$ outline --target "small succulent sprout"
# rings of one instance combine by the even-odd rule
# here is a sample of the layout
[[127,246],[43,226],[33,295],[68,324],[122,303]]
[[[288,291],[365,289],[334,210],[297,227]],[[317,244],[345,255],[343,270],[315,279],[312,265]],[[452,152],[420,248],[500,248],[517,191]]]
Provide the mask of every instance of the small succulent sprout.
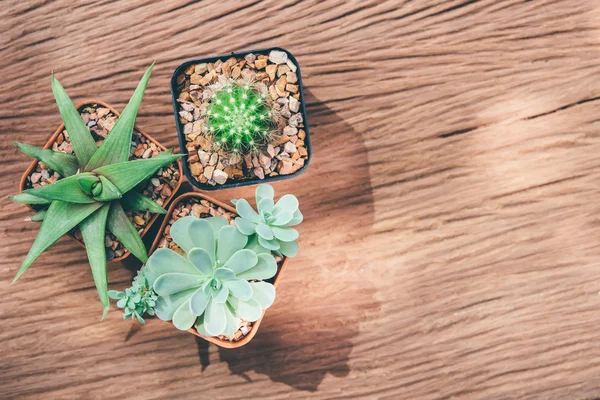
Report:
[[215,87],[215,91],[206,111],[206,126],[209,133],[212,137],[214,146],[230,152],[244,154],[256,151],[259,147],[268,143],[272,136],[277,123],[277,117],[269,102],[269,98],[254,85],[243,81],[230,81],[225,84]]
[[171,227],[170,233],[174,241],[186,254],[185,257],[168,248],[160,248],[152,254],[144,268],[145,273],[158,296],[156,314],[160,319],[173,322],[177,329],[186,330],[195,325],[199,333],[208,336],[232,336],[238,329],[242,319],[252,322],[260,318],[263,310],[271,306],[275,298],[275,288],[272,284],[260,281],[273,277],[277,271],[277,263],[271,254],[256,254],[253,250],[245,249],[248,239],[222,217],[213,217],[205,219],[188,216],[179,219]]
[[274,191],[271,185],[261,183],[256,190],[256,201],[258,212],[255,211],[245,199],[241,199],[233,201],[239,216],[235,220],[236,227],[241,233],[250,237],[250,242],[257,241],[259,246],[276,254],[288,257],[293,257],[297,254],[298,248],[297,239],[299,235],[297,231],[291,227],[299,224],[303,221],[303,216],[299,209],[299,203],[296,197],[290,194],[283,195],[276,204],[274,200]]
[[132,286],[123,292],[112,290],[107,291],[110,298],[118,300],[117,306],[124,309],[123,319],[136,318],[140,323],[145,324],[143,316],[145,314],[152,316],[155,314],[154,309],[158,297],[154,292],[143,272],[139,270],[132,283]]

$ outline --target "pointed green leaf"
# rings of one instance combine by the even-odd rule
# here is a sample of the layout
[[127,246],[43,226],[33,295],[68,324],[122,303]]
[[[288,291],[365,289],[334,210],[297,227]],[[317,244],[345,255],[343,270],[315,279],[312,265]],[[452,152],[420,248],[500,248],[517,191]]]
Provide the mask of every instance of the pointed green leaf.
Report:
[[133,189],[125,194],[122,198],[121,203],[124,208],[130,210],[144,211],[148,211],[152,213],[162,214],[166,214],[168,212],[154,201],[138,192]]
[[59,200],[74,203],[78,203],[83,204],[96,202],[93,198],[87,195],[83,190],[79,183],[79,179],[84,174],[80,174],[64,178],[54,183],[49,185],[27,190],[23,193],[26,193],[51,200]]
[[35,240],[28,254],[22,264],[13,282],[17,280],[24,272],[44,251],[58,240],[63,235],[68,232],[102,205],[101,203],[83,204],[74,204],[61,201],[53,201],[49,208]]
[[86,166],[97,149],[97,146],[90,132],[81,118],[79,113],[64,89],[55,77],[52,74],[52,90],[63,121],[71,142],[76,157],[81,170]]
[[146,262],[148,258],[145,246],[139,234],[136,229],[128,218],[122,207],[118,201],[113,201],[111,204],[110,210],[107,221],[108,228],[121,242],[134,256],[144,263]]
[[41,161],[51,169],[57,172],[64,177],[76,174],[79,167],[76,157],[74,155],[55,151],[48,149],[43,149],[33,146],[16,142],[12,142],[16,147],[25,154]]
[[105,236],[107,216],[110,208],[110,204],[106,203],[79,224],[85,245],[96,288],[102,305],[104,310],[104,316],[109,307],[109,303],[106,264],[106,250],[104,242]]
[[21,193],[11,196],[9,196],[9,199],[13,201],[25,204],[50,204],[51,202],[50,200],[36,196],[32,194],[28,193]]
[[103,166],[126,162],[129,158],[132,134],[137,114],[149,79],[154,65],[153,63],[147,70],[138,85],[133,95],[112,129],[110,133],[92,157],[86,166],[84,171],[91,171]]
[[92,191],[100,181],[100,180],[97,176],[90,174],[80,174],[77,178],[78,183],[84,192],[89,195],[92,195]]
[[183,156],[180,154],[166,156],[157,156],[147,159],[141,159],[108,165],[95,169],[93,172],[109,179],[118,189],[122,193],[126,193],[138,184],[151,176],[162,167],[173,162]]
[[106,178],[100,175],[101,190],[98,195],[94,195],[94,199],[101,202],[105,202],[121,198],[121,194],[117,188]]
[[42,222],[45,217],[47,213],[47,209],[45,209],[37,212],[30,217],[30,220],[34,222]]

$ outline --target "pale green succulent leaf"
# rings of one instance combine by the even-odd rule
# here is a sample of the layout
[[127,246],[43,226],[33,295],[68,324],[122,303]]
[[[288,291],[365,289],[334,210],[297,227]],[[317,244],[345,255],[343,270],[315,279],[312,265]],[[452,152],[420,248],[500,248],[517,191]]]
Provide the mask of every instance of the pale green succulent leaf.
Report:
[[241,322],[239,318],[235,317],[227,305],[224,309],[226,318],[226,324],[225,328],[222,333],[223,335],[230,336],[234,335],[237,330],[239,329],[240,323]]
[[161,168],[175,161],[182,156],[181,154],[158,157],[158,156],[152,158],[129,161],[103,166],[93,170],[94,173],[101,175],[109,179],[118,189],[121,193],[125,193],[132,189],[137,185],[153,175],[157,171]]
[[252,298],[258,302],[263,309],[269,308],[273,303],[275,299],[276,295],[276,288],[271,284],[267,282],[253,282],[249,283],[252,289]]
[[299,206],[299,202],[295,196],[290,194],[286,194],[279,199],[272,211],[274,215],[282,211],[285,211],[293,213],[297,210]]
[[156,316],[160,319],[166,321],[172,320],[175,313],[180,306],[185,302],[189,300],[192,295],[195,291],[193,288],[189,290],[165,297],[159,296],[155,308]]
[[144,93],[152,71],[154,63],[147,70],[138,85],[133,95],[109,134],[98,149],[93,155],[85,167],[85,171],[91,171],[107,165],[123,163],[128,161],[131,143],[132,134],[137,114],[143,98]]
[[12,142],[16,147],[25,154],[41,161],[51,169],[57,172],[64,177],[70,176],[76,174],[79,168],[77,159],[74,155],[47,149],[43,149],[33,146],[16,142]]
[[135,190],[131,190],[124,195],[121,200],[121,203],[124,208],[129,210],[146,211],[157,214],[166,214],[167,212],[164,208],[160,206],[154,201]]
[[104,243],[106,228],[106,222],[108,214],[111,205],[107,203],[81,222],[79,225],[88,257],[95,285],[97,289],[101,304],[103,307],[105,316],[109,308],[108,287],[106,265],[106,249]]
[[257,186],[255,194],[256,202],[256,204],[259,204],[262,199],[269,199],[273,200],[274,196],[274,190],[272,186],[268,184],[262,184],[258,186]]
[[283,242],[289,242],[293,241],[297,239],[299,235],[296,229],[284,227],[280,227],[272,226],[271,229],[276,239]]
[[252,287],[249,282],[243,279],[233,279],[235,280],[230,280],[222,283],[228,288],[231,295],[241,300],[246,300],[250,299],[253,295],[253,291]]
[[210,336],[210,335],[206,330],[204,321],[205,313],[201,315],[196,321],[195,327],[199,334],[202,335],[206,336]]
[[285,225],[288,226],[294,226],[300,224],[303,220],[303,214],[299,211],[301,210],[297,210],[293,215],[293,218]]
[[212,225],[214,233],[218,233],[220,229],[224,226],[230,225],[229,224],[226,218],[220,217],[210,217],[203,219],[208,222]]
[[180,330],[186,330],[191,328],[196,320],[196,316],[190,311],[189,299],[183,303],[175,312],[172,320],[175,327]]
[[258,204],[257,202],[257,207],[260,213],[270,213],[272,212],[274,207],[274,203],[273,199],[268,198],[264,198],[266,199],[262,199]]
[[153,286],[156,293],[163,297],[168,296],[191,289],[199,287],[199,277],[196,275],[180,273],[167,273],[159,276],[155,281]]
[[39,222],[43,221],[47,213],[47,209],[43,209],[38,211],[30,217],[30,220],[34,222]]
[[208,305],[205,312],[204,317],[204,327],[209,336],[216,336],[222,334],[226,326],[225,305],[224,303],[218,303],[213,300],[211,300]]
[[234,253],[244,248],[247,242],[247,237],[238,231],[235,227],[229,225],[223,227],[219,230],[218,237],[217,254],[217,258],[222,263],[226,263]]
[[194,219],[189,226],[189,238],[191,239],[194,248],[200,248],[205,250],[214,264],[216,262],[215,255],[216,240],[215,236],[215,232],[211,223],[205,220],[194,217],[190,217]]
[[260,318],[262,314],[262,310],[261,306],[257,301],[252,298],[246,301],[243,301],[236,298],[230,298],[228,302],[235,311],[235,315],[240,318],[250,322],[255,322]]
[[82,172],[98,148],[92,136],[74,105],[64,89],[55,77],[52,74],[52,90],[63,121],[80,168]]
[[24,193],[17,194],[9,197],[10,200],[24,204],[32,204],[43,205],[50,204],[52,200],[50,200],[36,196],[30,193]]
[[262,222],[257,225],[256,232],[259,236],[266,240],[273,240],[274,236],[273,232],[270,227],[266,224]]
[[211,292],[212,300],[213,302],[220,303],[224,303],[226,302],[229,295],[229,291],[227,287],[223,285],[222,285],[217,289],[211,289],[212,293]]
[[242,218],[239,217],[235,219],[235,224],[239,231],[243,234],[248,236],[253,234],[255,231],[258,224]]
[[93,198],[84,192],[78,182],[78,180],[80,175],[75,175],[61,179],[54,183],[49,185],[27,190],[24,192],[32,195],[50,200],[57,200],[72,203],[84,204],[97,202]]
[[272,278],[277,272],[277,264],[275,260],[272,255],[268,254],[261,254],[257,255],[258,261],[254,267],[247,270],[236,275],[238,278],[248,280],[264,280]]
[[280,212],[274,216],[268,221],[271,226],[285,226],[293,219],[294,215],[293,213],[285,211],[281,211],[283,212]]
[[245,199],[240,199],[235,203],[237,213],[240,217],[254,223],[259,223],[261,220],[260,216],[256,212]]
[[63,235],[68,232],[76,226],[83,220],[103,205],[101,203],[83,204],[74,204],[61,201],[53,201],[50,206],[34,242],[13,281],[13,284],[25,271],[44,251],[58,240]]
[[188,274],[199,275],[199,271],[189,260],[170,249],[166,248],[159,248],[150,256],[146,264],[146,268],[150,270],[151,274],[146,273],[146,277],[150,280],[150,277],[153,273],[157,277],[167,273],[174,272]]
[[194,315],[199,316],[203,314],[211,298],[207,290],[206,291],[203,287],[199,287],[190,298],[190,310]]
[[138,232],[129,219],[127,215],[118,201],[112,201],[107,221],[107,227],[132,254],[142,262],[145,263],[148,259],[148,258],[145,246]]
[[114,290],[108,290],[107,295],[108,293],[109,298],[117,300],[119,300],[125,297],[125,293],[123,292],[118,291]]
[[220,267],[222,268],[217,268],[214,272],[214,277],[218,279],[222,282],[224,282],[236,279],[236,275],[231,269],[224,267]]
[[203,276],[211,276],[213,272],[213,262],[209,254],[205,249],[201,248],[193,248],[188,254],[188,258],[197,269]]
[[242,249],[233,254],[229,259],[223,266],[233,271],[236,275],[249,269],[255,266],[258,261],[257,256],[255,252],[249,249]]
[[280,246],[280,242],[274,239],[272,240],[267,240],[262,237],[258,235],[257,236],[259,245],[269,250],[274,251],[279,250]]
[[280,242],[280,246],[279,250],[284,256],[292,258],[296,256],[298,251],[298,245],[296,241],[293,241],[289,242]]
[[183,251],[188,252],[195,247],[190,234],[189,228],[191,224],[196,218],[192,216],[187,216],[181,218],[174,222],[170,229],[170,234],[173,240]]
[[95,200],[102,202],[106,202],[118,199],[122,196],[118,189],[106,178],[100,175],[101,189],[99,194],[93,196]]

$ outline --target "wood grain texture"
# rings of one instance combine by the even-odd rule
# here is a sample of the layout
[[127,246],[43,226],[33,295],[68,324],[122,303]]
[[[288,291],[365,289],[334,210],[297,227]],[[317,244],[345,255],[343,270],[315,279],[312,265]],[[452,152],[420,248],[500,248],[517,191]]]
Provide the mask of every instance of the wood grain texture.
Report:
[[[418,399],[478,398],[493,399],[585,399],[600,396],[600,173],[600,28],[600,0],[543,1],[497,0],[301,1],[90,1],[4,0],[0,9],[0,168],[1,286],[0,321],[0,398],[40,399],[99,398],[161,399],[203,397],[217,398]],[[313,161],[303,176],[274,184],[277,192],[295,192],[306,218],[301,230],[301,254],[289,264],[275,302],[252,343],[236,351],[221,350],[155,319],[143,327],[124,321],[115,309],[100,323],[101,313],[84,251],[66,238],[55,244],[15,285],[9,286],[38,229],[25,221],[26,207],[6,201],[29,162],[9,144],[13,139],[41,146],[61,122],[50,91],[50,71],[54,71],[75,101],[94,96],[122,109],[147,65],[157,62],[137,123],[169,148],[177,145],[168,84],[172,70],[187,58],[269,46],[283,46],[296,55],[302,67],[313,147]],[[109,265],[109,283],[112,288],[125,288],[138,264],[131,262]],[[253,187],[216,192],[219,200],[252,195]]]

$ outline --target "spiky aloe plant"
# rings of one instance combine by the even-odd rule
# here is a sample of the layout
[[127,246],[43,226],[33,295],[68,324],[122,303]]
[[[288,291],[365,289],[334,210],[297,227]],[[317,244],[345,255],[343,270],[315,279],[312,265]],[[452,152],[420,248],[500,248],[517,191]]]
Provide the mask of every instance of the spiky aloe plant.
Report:
[[128,104],[103,143],[98,147],[76,108],[59,82],[52,75],[52,89],[75,154],[67,154],[16,143],[17,147],[26,154],[38,159],[59,173],[63,178],[52,184],[27,190],[10,198],[14,201],[48,208],[35,214],[32,220],[43,220],[38,235],[15,277],[13,284],[37,258],[63,235],[79,225],[81,231],[96,286],[104,310],[103,319],[109,308],[109,299],[107,291],[105,232],[107,227],[135,257],[144,262],[148,259],[147,252],[139,234],[126,215],[124,208],[159,213],[167,213],[163,208],[134,189],[137,185],[150,177],[162,167],[178,159],[182,155],[173,155],[169,150],[152,158],[128,161],[134,124],[153,66],[148,68]]
[[234,153],[250,153],[255,151],[270,140],[277,122],[276,114],[268,102],[267,96],[254,85],[243,81],[229,81],[225,84],[220,84],[213,87],[214,92],[206,111],[207,120],[206,125],[209,132],[213,137],[213,142],[216,147]]

